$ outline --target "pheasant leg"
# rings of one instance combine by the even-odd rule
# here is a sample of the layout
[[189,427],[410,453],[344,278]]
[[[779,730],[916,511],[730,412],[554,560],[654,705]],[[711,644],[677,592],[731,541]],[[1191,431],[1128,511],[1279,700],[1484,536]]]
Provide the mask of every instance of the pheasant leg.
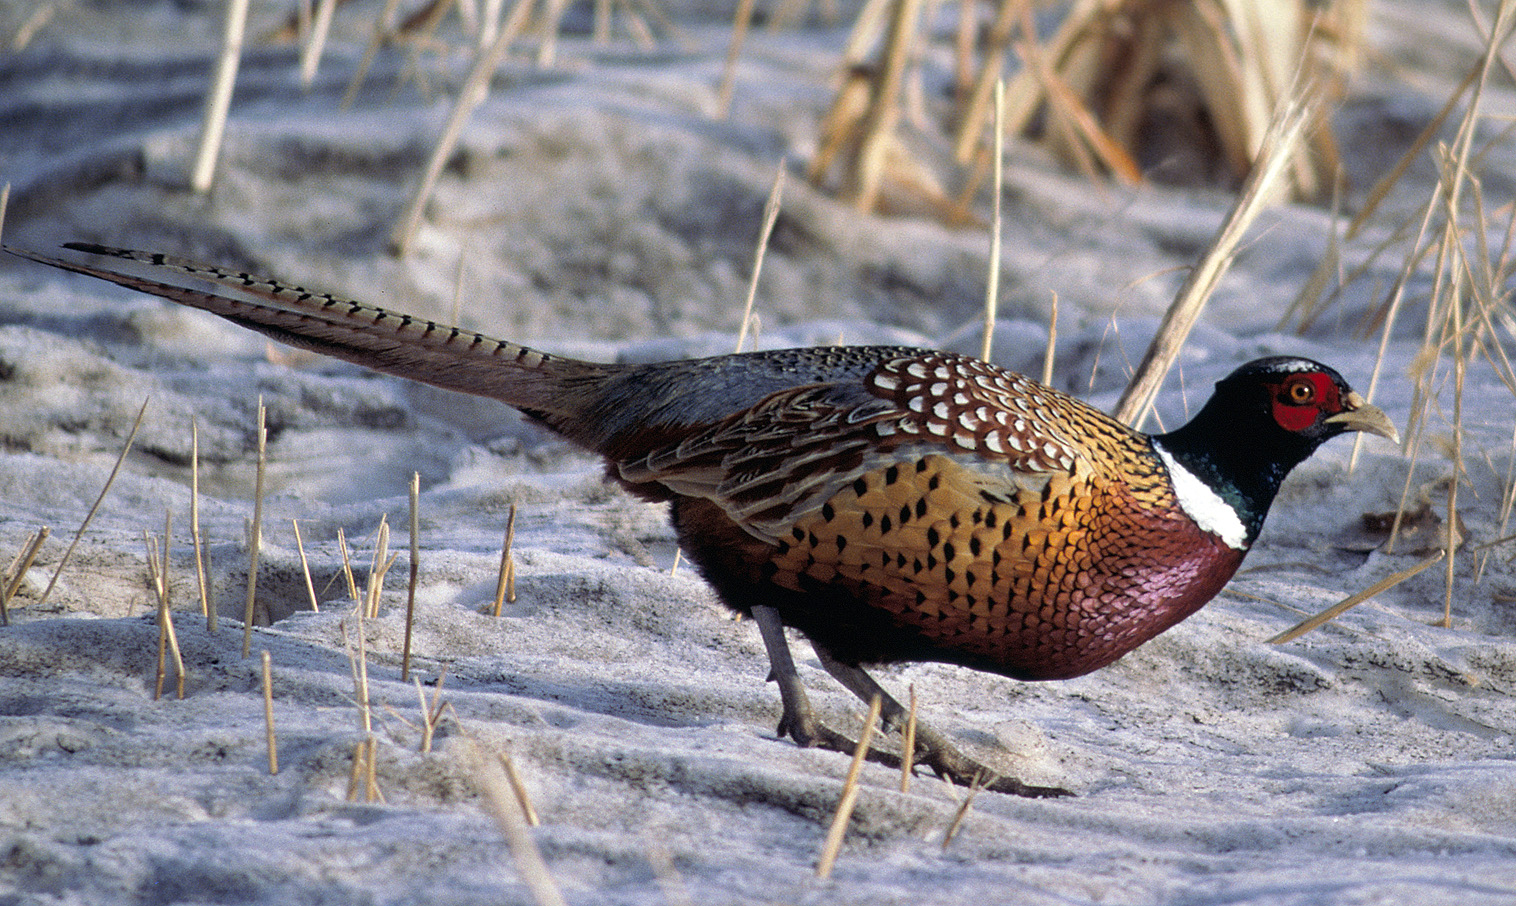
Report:
[[[929,767],[940,776],[960,785],[981,784],[984,788],[1003,793],[1031,798],[1059,797],[1073,795],[1070,791],[1061,788],[1030,785],[998,773],[963,754],[947,737],[918,720],[915,731],[915,762]],[[817,656],[824,669],[842,685],[866,703],[878,696],[881,702],[881,717],[886,726],[902,731],[908,719],[908,711],[862,668],[837,661],[823,648],[815,646]]]
[[778,612],[774,608],[764,605],[755,605],[750,608],[754,620],[758,625],[771,665],[771,678],[779,687],[783,711],[777,730],[779,737],[789,736],[801,747],[819,747],[846,753],[853,752],[857,744],[821,724],[810,704],[807,694],[796,669]]
[[[792,657],[778,612],[769,606],[757,605],[750,607],[770,658],[771,677],[779,687],[783,712],[777,731],[780,736],[788,736],[803,747],[817,747],[852,754],[857,743],[823,725],[814,713]],[[960,785],[979,783],[994,791],[1032,798],[1072,795],[1062,788],[1034,786],[1002,776],[961,753],[945,736],[918,722],[915,735],[915,762]],[[836,661],[825,649],[815,648],[823,668],[850,691],[867,703],[877,695],[881,701],[881,716],[886,726],[903,729],[909,712],[863,669]],[[871,748],[867,759],[893,767],[901,766],[901,758],[893,753]]]

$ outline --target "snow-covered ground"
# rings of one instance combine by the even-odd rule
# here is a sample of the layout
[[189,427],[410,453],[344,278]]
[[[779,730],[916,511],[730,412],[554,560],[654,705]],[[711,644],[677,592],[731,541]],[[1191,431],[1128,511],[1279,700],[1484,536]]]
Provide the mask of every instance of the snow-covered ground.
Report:
[[[543,821],[531,833],[570,904],[1516,903],[1516,575],[1509,543],[1473,552],[1501,535],[1516,403],[1493,369],[1476,361],[1466,378],[1461,509],[1470,543],[1457,558],[1452,628],[1438,628],[1445,588],[1440,564],[1294,643],[1265,644],[1280,629],[1426,557],[1414,544],[1386,555],[1361,531],[1362,515],[1395,509],[1412,463],[1386,441],[1370,440],[1350,473],[1351,440],[1334,441],[1289,480],[1258,546],[1228,590],[1197,616],[1106,670],[1069,682],[1033,685],[931,664],[879,671],[888,688],[916,687],[924,716],[980,757],[1027,780],[1069,786],[1077,797],[1037,801],[979,794],[955,839],[942,845],[962,793],[924,776],[904,795],[893,772],[871,765],[833,878],[812,872],[849,759],[774,739],[779,706],[755,627],[733,620],[676,554],[664,514],[605,485],[598,464],[493,402],[447,394],[285,350],[202,314],[9,258],[0,264],[0,541],[5,563],[39,525],[53,529],[0,634],[0,903],[531,903],[481,795],[461,737],[512,757]],[[797,169],[811,152],[844,32],[833,27],[755,33],[740,63],[731,118],[713,119],[727,31],[715,20],[675,10],[684,35],[649,52],[566,35],[551,69],[508,61],[445,171],[411,256],[388,256],[387,239],[442,125],[466,58],[423,54],[418,85],[401,50],[385,50],[353,108],[339,106],[380,3],[361,0],[339,10],[330,54],[310,92],[298,88],[294,50],[257,45],[247,52],[215,192],[200,198],[183,188],[220,19],[217,4],[64,4],[25,51],[0,56],[0,180],[13,184],[5,242],[44,250],[71,238],[123,244],[231,264],[573,355],[644,360],[725,351],[733,346],[764,201],[781,161]],[[1010,150],[998,362],[1039,370],[1051,294],[1061,302],[1056,382],[1108,408],[1230,199],[1206,190],[1091,185],[1018,145]],[[887,340],[976,351],[987,236],[912,218],[864,217],[791,178],[757,301],[763,346]],[[1279,320],[1331,246],[1331,212],[1299,204],[1267,213],[1207,312],[1158,407],[1170,427],[1235,365],[1263,353],[1299,353],[1325,360],[1366,390],[1378,343],[1358,330],[1398,274],[1401,256],[1372,251],[1432,191],[1424,162],[1343,258],[1368,269],[1303,336],[1278,330]],[[1348,207],[1432,116],[1479,52],[1464,6],[1374,5],[1371,66],[1337,119],[1352,186]],[[351,669],[357,634],[335,537],[342,528],[366,571],[377,525],[387,515],[399,553],[377,618],[363,621],[383,803],[348,801],[349,774],[362,731]],[[159,535],[172,512],[171,587],[187,695],[153,700],[157,641],[143,533]],[[409,563],[406,486],[414,470],[422,484],[413,673],[450,705],[430,753],[420,753],[422,703],[399,667]],[[256,405],[265,400],[271,434],[259,603],[270,618],[241,654]],[[1429,279],[1413,280],[1402,334],[1391,343],[1376,401],[1405,426]],[[188,528],[191,421],[200,426],[202,524],[222,626],[211,635],[199,615]],[[101,488],[144,400],[148,411],[125,466],[45,603],[36,602]],[[1453,464],[1440,420],[1418,452],[1411,483],[1442,508]],[[801,669],[830,723],[854,730],[859,705],[828,679],[801,643]],[[1496,223],[1516,190],[1516,157],[1506,142],[1484,160],[1481,190]],[[491,617],[501,538],[514,502],[518,600]],[[271,654],[280,773],[269,775],[258,655]],[[290,520],[298,520],[323,608],[311,613]],[[925,56],[929,97],[946,77],[936,50]],[[1486,101],[1503,116],[1516,96],[1497,80]],[[255,31],[276,25],[284,9],[255,3]],[[30,9],[0,9],[0,37],[13,33]],[[1453,417],[1445,384],[1433,421]],[[1514,344],[1498,322],[1485,342]]]

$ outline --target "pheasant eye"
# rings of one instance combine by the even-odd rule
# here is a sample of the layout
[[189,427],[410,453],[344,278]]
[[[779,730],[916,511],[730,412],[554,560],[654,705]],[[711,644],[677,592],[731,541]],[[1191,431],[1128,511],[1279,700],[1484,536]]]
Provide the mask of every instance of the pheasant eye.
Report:
[[1286,388],[1287,399],[1291,404],[1302,405],[1314,403],[1316,393],[1314,385],[1306,380],[1296,380],[1288,384]]

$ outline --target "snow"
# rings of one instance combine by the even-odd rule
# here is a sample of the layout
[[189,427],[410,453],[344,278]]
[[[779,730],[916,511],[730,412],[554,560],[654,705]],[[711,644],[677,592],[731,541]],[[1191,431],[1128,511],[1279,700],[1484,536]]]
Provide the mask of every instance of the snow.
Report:
[[[461,738],[511,757],[543,822],[530,833],[570,904],[1363,904],[1516,902],[1516,570],[1502,538],[1515,406],[1494,368],[1475,360],[1466,381],[1462,516],[1470,543],[1456,558],[1452,626],[1444,629],[1441,563],[1293,643],[1265,644],[1276,632],[1428,556],[1414,544],[1387,554],[1361,528],[1363,514],[1393,511],[1407,483],[1442,512],[1453,465],[1441,422],[1412,462],[1384,440],[1334,441],[1292,475],[1238,578],[1201,613],[1107,669],[1066,683],[1023,684],[958,668],[915,664],[876,672],[899,696],[914,684],[924,718],[994,767],[1078,794],[1053,801],[977,795],[957,836],[943,840],[963,793],[924,775],[902,794],[894,771],[867,765],[859,805],[831,880],[813,872],[849,759],[774,738],[779,705],[755,626],[734,620],[676,553],[664,512],[605,485],[600,465],[496,403],[432,390],[282,349],[214,318],[11,259],[0,269],[0,551],[13,552],[42,524],[53,530],[0,635],[0,903],[532,903],[481,794]],[[843,37],[835,28],[752,34],[729,120],[711,118],[727,33],[706,14],[675,9],[688,42],[645,52],[566,35],[555,68],[507,62],[445,171],[411,257],[396,261],[384,247],[441,124],[466,58],[424,55],[425,86],[401,81],[405,53],[384,51],[355,107],[338,109],[379,2],[343,6],[317,86],[302,94],[289,48],[249,49],[215,191],[203,199],[182,188],[220,19],[214,7],[149,1],[61,8],[28,49],[0,58],[0,177],[13,183],[5,242],[45,251],[71,238],[170,251],[449,321],[572,356],[635,361],[726,351],[734,344],[764,200],[782,159],[804,166]],[[1108,408],[1230,200],[1213,190],[1090,185],[1024,148],[1012,153],[997,360],[1037,374],[1051,293],[1061,305],[1055,383]],[[977,353],[986,235],[909,217],[863,217],[792,177],[758,297],[762,345],[897,341]],[[1322,207],[1281,206],[1256,227],[1159,400],[1159,420],[1172,428],[1237,364],[1267,353],[1320,358],[1366,391],[1378,344],[1358,327],[1397,277],[1401,258],[1373,251],[1429,194],[1432,168],[1418,165],[1363,236],[1343,246],[1344,266],[1368,269],[1302,336],[1278,328],[1339,228]],[[1414,75],[1355,88],[1338,120],[1349,161],[1349,207],[1434,113],[1479,51],[1463,6],[1381,2],[1370,34],[1377,51]],[[157,642],[142,534],[161,535],[171,510],[174,619],[187,670],[186,698],[153,698]],[[258,602],[271,618],[241,654],[256,405],[263,397],[272,431]],[[420,554],[411,675],[449,706],[424,754],[417,683],[400,679],[409,558],[407,482],[420,472]],[[364,580],[381,516],[395,529],[381,613],[359,624],[348,598],[335,536],[344,530]],[[363,633],[383,803],[349,800],[350,770],[362,731],[350,653]],[[201,435],[201,513],[220,631],[200,618],[188,530],[190,422]],[[1421,322],[1411,315],[1391,343],[1375,402],[1405,429]],[[795,640],[800,670],[828,723],[854,733],[862,709]],[[100,490],[145,398],[151,402],[131,455],[44,604],[37,599]],[[514,503],[517,600],[491,616],[502,538]],[[1507,141],[1485,159],[1486,208],[1510,203],[1516,160]],[[270,652],[280,772],[268,773],[259,657]],[[290,520],[298,520],[322,610],[311,613]],[[1442,383],[1433,418],[1451,419],[1452,388]],[[1497,80],[1488,102],[1503,112],[1516,94]],[[1407,304],[1423,306],[1430,276],[1416,274]],[[0,11],[0,35],[13,33],[20,13]],[[1512,352],[1508,327],[1486,335]]]

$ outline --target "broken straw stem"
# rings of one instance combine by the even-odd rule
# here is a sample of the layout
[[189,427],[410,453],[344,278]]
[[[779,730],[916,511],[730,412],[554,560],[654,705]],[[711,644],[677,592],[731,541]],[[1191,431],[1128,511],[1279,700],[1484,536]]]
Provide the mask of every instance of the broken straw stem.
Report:
[[207,97],[202,119],[200,142],[191,170],[191,187],[196,193],[205,194],[211,187],[239,64],[249,0],[228,0],[224,22],[222,47]]

